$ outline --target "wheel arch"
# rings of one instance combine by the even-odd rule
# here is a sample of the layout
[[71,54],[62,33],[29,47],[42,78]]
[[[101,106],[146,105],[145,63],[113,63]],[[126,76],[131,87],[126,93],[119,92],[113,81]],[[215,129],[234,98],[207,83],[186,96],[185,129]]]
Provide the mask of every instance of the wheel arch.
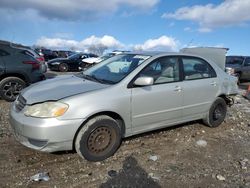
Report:
[[232,100],[228,98],[225,94],[220,94],[222,95],[217,96],[223,99],[226,103],[227,105],[231,105],[232,101]]
[[104,115],[106,115],[116,120],[118,123],[121,129],[121,133],[123,138],[125,135],[125,123],[123,119],[118,113],[111,111],[102,111],[104,112],[99,112],[92,115],[85,120],[77,130],[74,136],[73,142],[72,145],[72,149],[75,150],[75,141],[78,134],[81,129],[86,123],[87,122],[91,119],[97,116]]
[[26,84],[30,83],[29,79],[25,76],[23,74],[13,73],[6,73],[8,74],[4,74],[0,76],[0,81],[6,78],[11,77],[16,77],[23,80]]

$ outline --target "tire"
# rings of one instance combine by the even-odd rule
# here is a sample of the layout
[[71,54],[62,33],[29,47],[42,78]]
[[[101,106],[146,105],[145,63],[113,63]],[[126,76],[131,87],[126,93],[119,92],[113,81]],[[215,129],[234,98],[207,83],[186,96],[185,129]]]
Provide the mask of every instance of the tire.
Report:
[[69,68],[67,64],[65,63],[61,63],[59,66],[59,71],[62,72],[67,72]]
[[224,99],[218,97],[214,102],[210,108],[207,116],[203,121],[207,126],[212,127],[218,127],[224,120],[226,116],[227,110],[227,105]]
[[121,141],[121,130],[117,121],[110,117],[105,115],[101,115],[89,120],[81,129],[78,133],[75,142],[75,148],[78,154],[83,158],[90,161],[101,161],[111,156],[116,152],[120,145]]
[[10,102],[14,101],[19,94],[22,89],[26,86],[26,84],[22,79],[15,77],[6,77],[8,78],[4,78],[0,83],[0,94],[1,98],[9,102]]

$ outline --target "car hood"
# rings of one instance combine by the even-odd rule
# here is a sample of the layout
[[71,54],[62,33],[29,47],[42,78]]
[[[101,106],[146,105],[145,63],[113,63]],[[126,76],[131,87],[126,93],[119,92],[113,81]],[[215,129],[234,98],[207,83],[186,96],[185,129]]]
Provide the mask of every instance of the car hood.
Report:
[[59,100],[60,99],[74,95],[83,93],[109,87],[111,85],[107,85],[87,80],[83,78],[73,75],[64,75],[62,76],[57,76],[56,78],[50,79],[36,83],[26,88],[21,92],[22,96],[26,99],[26,103],[28,104],[32,104],[47,101]]

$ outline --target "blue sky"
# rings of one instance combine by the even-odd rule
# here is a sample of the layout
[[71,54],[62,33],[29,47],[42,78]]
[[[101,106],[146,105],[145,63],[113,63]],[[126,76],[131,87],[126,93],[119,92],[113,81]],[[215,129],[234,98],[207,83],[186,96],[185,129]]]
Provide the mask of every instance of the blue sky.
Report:
[[230,48],[227,54],[244,55],[250,55],[249,45],[250,41],[249,35],[250,33],[250,0],[205,0],[201,1],[195,0],[130,0],[53,0],[1,0],[0,5],[0,40],[7,40],[28,45],[37,45],[57,49],[72,49],[86,51],[90,51],[94,49],[109,50],[117,49],[138,50],[150,50],[177,51],[184,47],[191,46],[204,46],[223,47]]

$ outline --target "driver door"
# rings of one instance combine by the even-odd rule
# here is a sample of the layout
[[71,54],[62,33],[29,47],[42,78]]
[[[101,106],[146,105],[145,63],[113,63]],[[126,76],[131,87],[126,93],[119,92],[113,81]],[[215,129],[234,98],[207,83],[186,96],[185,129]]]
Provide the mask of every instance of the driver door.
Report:
[[135,133],[143,132],[147,130],[151,130],[156,129],[163,127],[167,125],[173,124],[181,121],[182,117],[182,102],[183,100],[182,83],[180,80],[179,61],[178,57],[170,57],[166,56],[155,60],[148,65],[139,73],[138,77],[148,76],[154,78],[154,83],[150,86],[138,87],[134,86],[132,89],[132,98],[131,102],[132,120],[132,131]]

